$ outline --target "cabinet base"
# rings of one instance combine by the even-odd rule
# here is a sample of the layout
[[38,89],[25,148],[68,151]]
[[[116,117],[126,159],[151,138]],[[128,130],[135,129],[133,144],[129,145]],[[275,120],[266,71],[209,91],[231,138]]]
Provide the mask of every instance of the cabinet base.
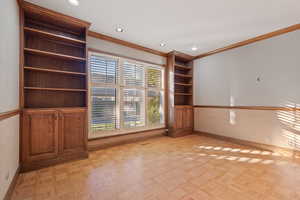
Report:
[[193,134],[193,129],[189,128],[185,128],[187,129],[180,129],[172,131],[168,134],[168,136],[173,137],[180,137],[188,135]]
[[28,163],[21,163],[21,168],[20,172],[26,172],[43,168],[58,164],[59,164],[75,160],[85,159],[88,158],[88,152],[80,152],[80,153],[64,155],[59,156],[58,158],[46,160],[41,160]]

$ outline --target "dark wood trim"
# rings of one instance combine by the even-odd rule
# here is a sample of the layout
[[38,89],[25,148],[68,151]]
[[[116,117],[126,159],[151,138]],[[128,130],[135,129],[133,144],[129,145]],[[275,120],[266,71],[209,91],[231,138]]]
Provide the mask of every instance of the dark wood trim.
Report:
[[156,55],[164,57],[168,56],[166,55],[168,54],[157,50],[152,49],[136,44],[126,41],[119,39],[106,35],[92,31],[88,31],[88,36],[103,40],[105,40],[114,43],[131,48],[142,51]]
[[22,6],[23,2],[23,0],[16,0],[18,4],[19,7]]
[[207,105],[194,105],[194,108],[210,108],[227,109],[239,109],[256,110],[270,110],[277,111],[275,110],[290,111],[299,111],[300,109],[300,108],[286,107],[262,106],[225,106]]
[[92,139],[88,141],[88,150],[91,151],[97,150],[114,146],[126,144],[145,140],[150,138],[163,136],[165,133],[165,128],[157,128],[159,129],[154,129],[150,130],[142,131],[131,133],[120,135],[105,137]]
[[297,24],[281,29],[265,34],[259,36],[243,41],[232,44],[221,48],[216,49],[212,51],[198,55],[193,58],[194,60],[222,52],[232,49],[250,44],[256,42],[274,37],[280,35],[285,34],[290,32],[295,31],[300,29],[300,24]]
[[[24,28],[24,13],[23,9],[21,5],[23,2],[23,0],[19,0],[21,1],[18,1],[19,5],[19,22],[20,26],[19,35],[20,39],[19,44],[19,107],[20,111],[23,111],[24,105],[24,89],[23,91],[24,83],[24,72],[23,68],[24,64]],[[21,165],[22,155],[22,150],[21,152],[22,146],[22,142],[20,142],[22,137],[23,126],[22,125],[23,119],[23,115],[20,115],[19,120],[19,166]]]
[[166,65],[164,64],[160,64],[152,62],[147,61],[142,59],[139,59],[131,57],[126,56],[119,54],[108,52],[93,48],[88,48],[88,51],[102,54],[106,54],[109,55],[123,58],[128,59],[134,60],[139,62],[143,62],[148,64],[162,66],[162,67],[166,67]]
[[20,109],[23,109],[24,107],[24,93],[23,89],[24,85],[24,72],[23,68],[24,64],[24,27],[24,12],[21,6],[19,9],[19,18],[20,28],[19,35],[20,39],[19,46],[19,105]]
[[234,143],[239,145],[243,145],[254,148],[264,151],[274,151],[289,152],[296,153],[294,152],[300,153],[300,151],[282,147],[277,146],[273,145],[264,144],[250,141],[240,139],[224,136],[219,135],[212,133],[205,132],[199,131],[195,131],[194,129],[194,134],[202,136],[208,137],[227,142]]
[[123,134],[114,135],[101,137],[89,139],[88,141],[90,141],[102,139],[112,138],[117,137],[129,135],[142,133],[154,131],[167,129],[164,127],[163,128],[159,128],[144,130],[131,132]]
[[177,51],[173,51],[168,54],[171,54],[175,55],[176,59],[178,59],[184,62],[188,62],[193,60],[194,58],[193,56]]
[[40,160],[34,161],[31,163],[21,163],[21,167],[20,171],[21,173],[30,171],[35,170],[41,169],[47,167],[59,164],[73,161],[78,160],[86,159],[89,157],[88,152],[79,152],[76,154],[64,154],[54,159],[45,160],[41,162]]
[[20,114],[20,109],[17,109],[9,111],[1,113],[0,114],[0,121],[2,121],[3,120],[14,116]]
[[22,7],[25,11],[29,11],[32,13],[39,13],[40,15],[53,17],[55,18],[59,18],[60,21],[63,21],[69,23],[67,24],[72,24],[76,26],[85,27],[90,27],[91,23],[86,21],[82,20],[69,16],[65,15],[61,13],[50,10],[46,8],[41,7],[37,5],[25,1],[21,1],[23,2],[20,2]]
[[13,192],[15,187],[16,187],[17,181],[20,171],[20,166],[19,166],[16,171],[12,180],[6,193],[3,200],[10,200],[12,197]]

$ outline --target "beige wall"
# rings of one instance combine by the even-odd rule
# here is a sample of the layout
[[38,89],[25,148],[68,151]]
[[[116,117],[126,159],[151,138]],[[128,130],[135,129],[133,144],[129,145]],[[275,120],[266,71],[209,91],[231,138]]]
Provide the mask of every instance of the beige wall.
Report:
[[87,39],[88,47],[90,48],[94,48],[103,51],[111,53],[119,54],[123,56],[126,56],[151,62],[158,64],[166,64],[166,58],[161,56],[156,55],[142,51],[127,47],[103,40],[98,39],[93,37],[88,37]]
[[299,116],[300,112],[286,111],[253,110],[238,109],[202,108],[195,108],[195,130],[205,132],[211,133],[223,136],[246,140],[259,143],[300,150],[300,135]]
[[[194,73],[194,101],[195,105],[237,106],[270,106],[293,107],[300,107],[300,94],[299,90],[300,82],[299,76],[300,70],[299,66],[300,64],[299,54],[300,50],[300,30],[292,32],[248,45],[196,60],[194,63],[195,68]],[[195,130],[260,143],[273,145],[290,148],[300,148],[300,112],[293,112],[252,110],[196,108],[195,115]]]
[[[0,25],[1,29],[0,34],[0,96],[0,113],[10,111],[19,108],[19,18],[17,1],[13,0],[2,0],[0,8]],[[15,173],[19,165],[19,116],[15,116],[10,118],[0,121],[0,199],[3,199]]]

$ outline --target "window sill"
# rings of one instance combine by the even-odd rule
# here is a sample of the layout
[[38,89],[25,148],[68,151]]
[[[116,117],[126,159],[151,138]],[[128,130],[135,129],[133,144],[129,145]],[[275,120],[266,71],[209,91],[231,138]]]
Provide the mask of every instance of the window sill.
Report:
[[89,137],[88,140],[100,139],[103,138],[114,137],[126,135],[132,134],[136,134],[144,132],[153,131],[167,128],[164,126],[166,125],[160,125],[162,126],[149,127],[145,128],[145,127],[133,129],[131,130],[125,130],[119,131],[121,130],[113,131],[100,131],[93,133],[89,133]]

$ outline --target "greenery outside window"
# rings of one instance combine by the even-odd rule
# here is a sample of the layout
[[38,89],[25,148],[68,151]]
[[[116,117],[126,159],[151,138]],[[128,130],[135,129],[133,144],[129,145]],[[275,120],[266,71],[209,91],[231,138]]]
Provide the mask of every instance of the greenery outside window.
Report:
[[90,88],[89,101],[90,105],[89,118],[90,125],[89,132],[89,138],[94,138],[122,134],[156,128],[161,128],[165,126],[164,121],[164,88],[163,86],[164,68],[153,65],[119,57],[91,52],[89,52],[89,82]]

